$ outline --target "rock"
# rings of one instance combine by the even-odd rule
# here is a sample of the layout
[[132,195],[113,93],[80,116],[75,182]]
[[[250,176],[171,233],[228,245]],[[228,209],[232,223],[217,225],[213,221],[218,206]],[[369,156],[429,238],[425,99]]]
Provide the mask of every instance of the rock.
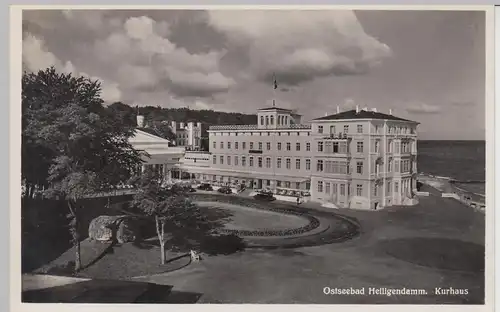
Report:
[[108,242],[115,240],[119,243],[131,242],[138,239],[138,228],[136,220],[133,217],[125,215],[120,215],[118,216],[100,216],[92,220],[89,226],[89,239],[94,240]]

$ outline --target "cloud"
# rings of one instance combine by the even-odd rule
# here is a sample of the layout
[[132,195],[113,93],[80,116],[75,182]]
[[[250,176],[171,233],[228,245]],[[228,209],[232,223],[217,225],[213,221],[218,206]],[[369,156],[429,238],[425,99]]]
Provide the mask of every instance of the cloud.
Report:
[[406,109],[407,112],[415,114],[435,114],[440,112],[441,108],[438,106],[427,104],[422,102],[418,102],[416,103],[410,104]]
[[[100,77],[103,82],[103,95],[109,100],[119,100],[124,97],[131,98],[131,94],[146,92],[165,92],[174,97],[213,97],[215,93],[225,93],[236,82],[220,71],[220,60],[227,52],[221,49],[214,49],[204,52],[194,53],[170,40],[171,26],[166,20],[155,20],[146,13],[139,15],[137,10],[128,12],[99,10],[89,11],[67,10],[65,11],[35,11],[25,16],[24,22],[26,35],[23,44],[23,63],[28,70],[37,70],[53,65],[62,70],[68,70],[60,59],[67,59],[71,64],[70,72],[84,71],[95,77]],[[76,40],[70,39],[73,34]]]
[[211,110],[213,109],[213,105],[207,103],[202,101],[196,100],[198,101],[195,101],[193,106],[191,106],[192,109],[201,110]]
[[121,92],[117,84],[95,76],[92,76],[83,72],[78,72],[71,61],[67,61],[64,63],[60,60],[52,53],[48,51],[43,40],[28,33],[23,39],[23,64],[26,71],[36,72],[52,66],[64,73],[70,73],[87,77],[93,80],[99,80],[101,83],[101,97],[104,101],[108,102],[119,101],[121,94]]
[[320,11],[239,11],[213,10],[208,12],[208,23],[217,30],[224,33],[233,44],[245,47],[248,51],[250,70],[256,78],[268,82],[273,79],[275,73],[280,84],[295,85],[321,77],[332,75],[336,76],[364,74],[377,65],[385,58],[391,56],[391,48],[365,33],[354,12],[350,11],[334,11],[330,10]]

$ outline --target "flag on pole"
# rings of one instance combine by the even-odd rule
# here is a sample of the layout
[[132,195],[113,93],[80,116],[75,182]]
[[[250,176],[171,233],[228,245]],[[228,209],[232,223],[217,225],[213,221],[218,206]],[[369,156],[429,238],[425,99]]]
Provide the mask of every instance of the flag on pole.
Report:
[[275,74],[274,76],[273,74],[274,80],[274,89],[277,89],[278,88],[278,84],[276,78]]

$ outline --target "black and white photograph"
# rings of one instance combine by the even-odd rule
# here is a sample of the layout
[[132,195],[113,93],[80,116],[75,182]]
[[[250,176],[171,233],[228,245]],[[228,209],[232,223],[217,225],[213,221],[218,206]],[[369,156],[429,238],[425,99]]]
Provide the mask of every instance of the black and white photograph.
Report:
[[20,178],[11,186],[20,190],[13,233],[19,254],[16,262],[20,304],[313,304],[342,305],[486,305],[491,288],[492,234],[487,226],[492,208],[492,154],[488,148],[492,122],[491,37],[488,7],[393,8],[305,7],[217,7],[191,8],[147,7],[142,8],[36,7],[17,7],[20,18],[17,24],[19,64],[14,76],[19,87],[17,106],[19,127],[10,138],[20,141],[17,157]]

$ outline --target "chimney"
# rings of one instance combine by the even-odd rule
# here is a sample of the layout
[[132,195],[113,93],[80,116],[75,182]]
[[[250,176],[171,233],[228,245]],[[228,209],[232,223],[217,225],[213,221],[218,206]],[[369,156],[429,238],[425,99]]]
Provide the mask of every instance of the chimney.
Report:
[[359,113],[359,105],[356,105],[356,113]]
[[392,115],[392,109],[389,109],[389,115]]
[[340,108],[337,104],[337,114],[341,113],[340,112]]
[[142,115],[137,115],[136,119],[137,123],[137,127],[139,128],[143,128],[144,126],[144,116]]

